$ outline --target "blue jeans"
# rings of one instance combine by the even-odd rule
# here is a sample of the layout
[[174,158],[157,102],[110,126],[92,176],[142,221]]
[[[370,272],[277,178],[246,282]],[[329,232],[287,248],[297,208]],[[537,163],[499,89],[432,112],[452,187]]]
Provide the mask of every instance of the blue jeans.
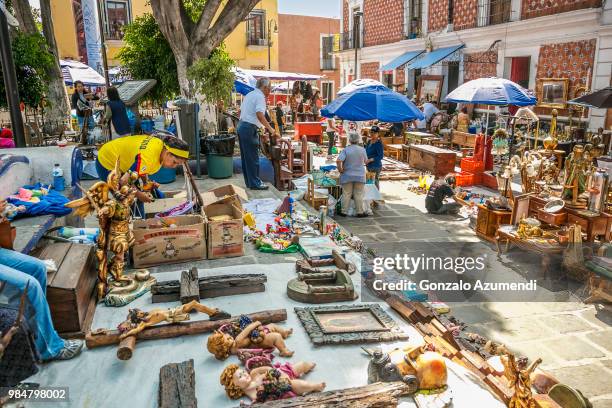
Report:
[[51,318],[49,306],[46,299],[47,273],[44,263],[36,258],[11,250],[0,248],[0,281],[4,281],[23,292],[27,284],[28,290],[27,296],[31,307],[26,308],[25,318],[29,321],[33,320],[36,324],[36,347],[43,360],[47,360],[56,356],[64,348],[64,343],[54,328]]
[[240,121],[237,128],[241,157],[241,161],[242,171],[246,186],[249,188],[255,188],[261,186],[263,183],[259,177],[259,141],[258,128],[256,125],[246,122]]

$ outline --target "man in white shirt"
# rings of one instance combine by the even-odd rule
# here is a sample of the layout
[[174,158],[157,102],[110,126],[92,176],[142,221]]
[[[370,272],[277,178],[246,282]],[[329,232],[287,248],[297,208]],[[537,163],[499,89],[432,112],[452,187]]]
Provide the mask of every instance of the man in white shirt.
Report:
[[269,133],[275,137],[279,137],[279,135],[266,119],[265,115],[267,110],[266,98],[270,93],[271,89],[270,80],[267,78],[261,78],[257,80],[256,89],[246,95],[241,105],[240,118],[237,129],[241,155],[242,173],[247,187],[254,190],[265,190],[269,188],[259,179],[259,138],[258,129],[263,128],[267,129]]
[[438,108],[436,107],[435,102],[433,103],[429,102],[425,102],[422,107],[422,110],[425,117],[423,121],[417,120],[417,128],[420,129],[426,129],[428,124],[433,116],[434,115],[439,112]]

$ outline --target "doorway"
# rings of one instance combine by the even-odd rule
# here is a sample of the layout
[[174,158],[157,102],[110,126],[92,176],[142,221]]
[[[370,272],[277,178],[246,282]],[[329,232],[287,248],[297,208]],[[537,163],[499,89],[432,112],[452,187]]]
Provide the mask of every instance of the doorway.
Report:
[[[451,92],[456,89],[459,85],[459,64],[457,63],[448,64],[448,66],[447,94]],[[448,113],[451,114],[455,112],[456,108],[456,103],[448,102]]]

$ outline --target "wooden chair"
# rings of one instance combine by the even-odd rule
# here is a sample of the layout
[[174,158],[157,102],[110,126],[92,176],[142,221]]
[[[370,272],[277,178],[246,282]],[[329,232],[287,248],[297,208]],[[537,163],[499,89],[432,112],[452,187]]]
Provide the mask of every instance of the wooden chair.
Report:
[[328,194],[320,193],[316,191],[314,181],[309,178],[308,181],[308,185],[306,197],[306,201],[317,211],[322,205],[327,205],[328,199]]
[[282,185],[280,187],[287,190],[291,189],[291,187],[293,176],[293,160],[294,162],[292,145],[290,140],[282,139],[278,141],[280,148],[280,175],[279,179]]
[[294,177],[300,177],[307,173],[307,165],[308,145],[308,141],[306,136],[302,136],[301,141],[301,148],[300,157],[298,158],[293,157],[292,163],[293,173]]

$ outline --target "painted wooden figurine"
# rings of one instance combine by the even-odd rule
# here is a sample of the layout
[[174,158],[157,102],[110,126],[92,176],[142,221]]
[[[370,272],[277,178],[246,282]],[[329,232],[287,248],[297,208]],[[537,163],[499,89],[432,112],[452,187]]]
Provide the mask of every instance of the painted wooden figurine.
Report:
[[222,326],[208,337],[207,345],[208,351],[214,355],[218,360],[224,360],[230,355],[238,353],[238,349],[258,347],[260,348],[277,349],[280,355],[286,357],[291,357],[294,352],[287,349],[284,340],[292,334],[293,330],[291,329],[286,330],[274,324],[263,325],[258,321],[254,321],[243,315],[236,321]]
[[505,349],[505,347],[501,347],[500,352],[500,358],[504,368],[504,376],[508,379],[510,388],[515,391],[508,405],[509,408],[537,408],[532,395],[531,384],[532,386],[531,374],[542,361],[541,357],[534,361],[531,365],[527,367],[527,359],[516,359],[516,357]]
[[[134,238],[129,226],[131,221],[131,206],[135,203],[137,189],[134,183],[138,178],[138,174],[128,171],[122,175],[119,166],[119,159],[115,167],[109,174],[106,182],[102,181],[96,183],[88,190],[84,192],[85,197],[67,203],[66,207],[73,208],[74,215],[83,216],[87,215],[96,210],[100,229],[97,241],[96,255],[98,262],[98,279],[97,290],[98,300],[102,300],[107,294],[109,282],[108,272],[117,284],[130,285],[132,280],[123,275],[125,264],[125,256],[130,247],[134,244]],[[108,251],[113,253],[112,258],[108,258]]]
[[190,320],[190,312],[195,311],[207,314],[210,320],[220,320],[230,318],[231,315],[217,308],[211,308],[201,304],[194,300],[190,302],[174,308],[164,309],[154,309],[147,312],[137,309],[130,309],[126,320],[118,325],[121,340],[129,336],[134,336],[141,332],[146,328],[163,322],[174,323]]
[[326,386],[325,382],[315,383],[299,379],[305,374],[309,372],[315,367],[315,363],[299,362],[293,365],[289,363],[258,367],[248,371],[235,364],[231,364],[225,368],[220,377],[220,382],[225,388],[228,398],[237,399],[245,395],[255,402],[264,402],[293,397],[313,392],[322,392]]
[[586,191],[588,175],[591,167],[590,160],[582,145],[575,145],[572,152],[566,160],[565,171],[563,198],[572,201],[567,204],[577,208],[586,207],[586,199],[580,204],[581,195]]

